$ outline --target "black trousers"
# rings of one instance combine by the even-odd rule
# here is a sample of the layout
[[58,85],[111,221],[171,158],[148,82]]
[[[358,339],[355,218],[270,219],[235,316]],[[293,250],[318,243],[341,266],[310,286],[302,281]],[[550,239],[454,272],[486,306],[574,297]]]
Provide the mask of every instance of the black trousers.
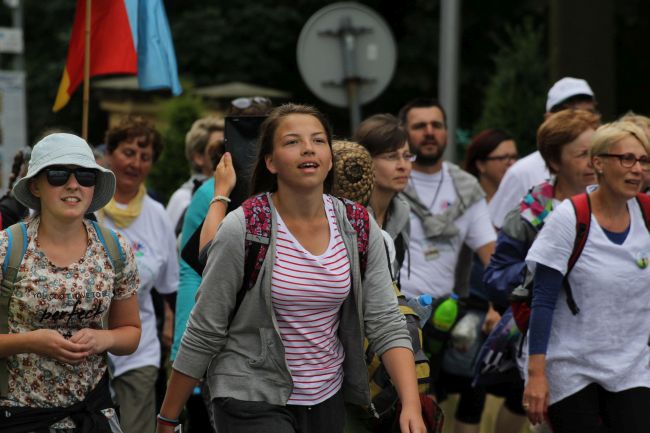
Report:
[[617,392],[611,392],[596,384],[591,384],[580,391],[560,401],[549,406],[548,411],[549,420],[554,433],[650,433],[650,388],[639,387]]
[[243,401],[230,398],[218,398],[213,400],[213,406],[217,433],[224,433],[342,433],[345,425],[345,405],[340,391],[322,403],[312,406],[300,406],[294,405],[280,406],[262,402]]

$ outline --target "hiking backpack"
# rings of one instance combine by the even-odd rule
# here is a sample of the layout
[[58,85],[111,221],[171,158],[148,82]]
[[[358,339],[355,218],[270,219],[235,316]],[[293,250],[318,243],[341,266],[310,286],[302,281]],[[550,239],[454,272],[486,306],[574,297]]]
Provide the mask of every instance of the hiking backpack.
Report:
[[[238,310],[245,296],[246,292],[252,288],[256,282],[267,252],[271,236],[272,216],[269,197],[265,192],[245,200],[241,205],[244,213],[246,229],[245,241],[244,264],[244,277],[240,288],[237,293],[235,306],[231,314],[230,322]],[[366,208],[359,204],[346,199],[339,199],[345,204],[347,218],[357,234],[357,243],[361,276],[364,276],[367,263],[367,256],[370,222]]]
[[[580,256],[586,243],[590,228],[592,211],[590,199],[588,193],[583,193],[570,198],[576,217],[576,235],[572,252],[568,261],[567,271],[563,280],[563,287],[565,291],[567,304],[573,315],[577,315],[580,310],[575,301],[568,279],[570,273]],[[531,312],[533,277],[531,273],[527,272],[524,283],[513,290],[511,297],[511,307],[516,325],[523,335],[527,333]],[[650,233],[650,196],[644,193],[638,193],[636,197],[647,229]]]
[[[27,249],[28,238],[26,225],[23,221],[10,226],[5,230],[8,240],[7,251],[2,264],[2,279],[0,283],[0,334],[9,334],[8,321],[9,306],[14,290],[21,264]],[[91,220],[92,225],[107,254],[115,272],[115,280],[120,279],[124,268],[126,256],[120,244],[116,233],[112,230],[102,226]],[[8,393],[8,376],[7,357],[0,357],[0,398],[6,397]],[[101,325],[106,326],[105,320]]]

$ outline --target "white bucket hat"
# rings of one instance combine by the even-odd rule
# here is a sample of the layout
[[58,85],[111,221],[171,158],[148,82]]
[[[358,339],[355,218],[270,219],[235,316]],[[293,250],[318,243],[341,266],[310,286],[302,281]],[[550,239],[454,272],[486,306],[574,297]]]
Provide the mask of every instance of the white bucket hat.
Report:
[[92,151],[87,142],[76,135],[65,133],[55,133],[42,138],[33,148],[27,174],[15,184],[12,191],[18,201],[31,209],[40,210],[40,199],[32,194],[29,188],[29,183],[31,179],[41,172],[44,168],[56,165],[72,165],[98,170],[97,182],[95,186],[93,197],[87,212],[94,212],[103,207],[112,199],[115,191],[116,181],[113,172],[97,164]]

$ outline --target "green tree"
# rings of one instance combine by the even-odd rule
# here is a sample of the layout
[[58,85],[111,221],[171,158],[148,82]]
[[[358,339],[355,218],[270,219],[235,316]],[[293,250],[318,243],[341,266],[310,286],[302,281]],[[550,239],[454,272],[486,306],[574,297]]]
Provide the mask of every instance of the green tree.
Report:
[[536,131],[543,118],[548,80],[547,61],[542,51],[544,32],[542,28],[534,26],[531,20],[526,20],[519,26],[506,28],[507,41],[501,41],[501,46],[493,59],[496,68],[487,85],[481,116],[475,126],[476,132],[488,128],[500,128],[508,130],[515,137],[521,153],[528,153],[535,149]]
[[190,167],[185,155],[185,136],[194,121],[201,117],[204,111],[204,107],[199,99],[185,95],[166,102],[166,106],[164,110],[163,119],[166,125],[163,135],[164,151],[154,165],[148,181],[160,200],[166,203],[171,195],[190,175]]

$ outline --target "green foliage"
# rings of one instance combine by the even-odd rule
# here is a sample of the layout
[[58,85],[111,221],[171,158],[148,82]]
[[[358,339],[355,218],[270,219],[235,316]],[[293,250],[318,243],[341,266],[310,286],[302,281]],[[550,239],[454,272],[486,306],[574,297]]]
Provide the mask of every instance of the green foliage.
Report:
[[507,40],[499,42],[500,48],[493,58],[496,68],[487,86],[481,116],[474,128],[477,132],[487,128],[500,128],[508,130],[515,137],[521,154],[529,153],[535,149],[536,133],[544,114],[548,78],[546,57],[542,51],[544,32],[542,28],[534,26],[531,20],[524,20],[523,24],[515,27],[510,26],[506,27]]
[[161,200],[166,203],[171,195],[190,175],[190,167],[185,155],[185,136],[194,121],[203,115],[204,108],[200,100],[185,93],[183,96],[172,99],[165,103],[163,118],[166,126],[163,135],[164,150],[160,157],[155,163],[149,177],[149,184]]

